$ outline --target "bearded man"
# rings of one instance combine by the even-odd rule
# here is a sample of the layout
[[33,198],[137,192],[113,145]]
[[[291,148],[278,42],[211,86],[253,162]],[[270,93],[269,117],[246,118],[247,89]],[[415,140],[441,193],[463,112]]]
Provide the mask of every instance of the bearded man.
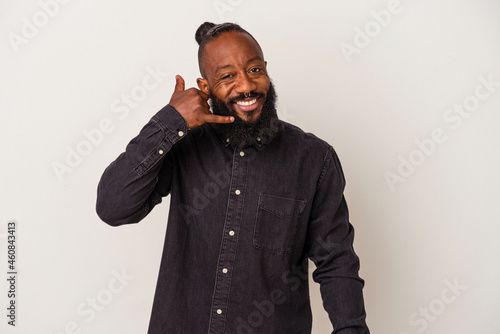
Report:
[[199,44],[198,59],[202,78],[197,79],[198,88],[185,89],[183,78],[177,75],[175,89],[168,105],[155,114],[115,161],[105,170],[98,187],[97,212],[101,219],[112,226],[139,222],[166,196],[170,194],[170,209],[163,251],[148,333],[152,334],[235,333],[300,334],[311,333],[312,319],[309,297],[308,274],[308,258],[315,262],[314,281],[319,282],[324,306],[333,326],[333,334],[368,333],[362,291],[364,281],[358,276],[359,260],[352,247],[354,235],[343,193],[345,183],[340,163],[332,147],[320,139],[278,119],[275,106],[276,94],[266,69],[267,64],[260,46],[250,33],[233,23],[215,24],[206,22],[197,29],[196,39]]

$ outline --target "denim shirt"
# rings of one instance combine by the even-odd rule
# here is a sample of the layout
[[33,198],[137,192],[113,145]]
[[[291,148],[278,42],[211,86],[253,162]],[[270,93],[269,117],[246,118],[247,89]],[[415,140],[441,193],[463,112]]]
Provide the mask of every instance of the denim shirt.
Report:
[[97,212],[102,220],[112,226],[139,222],[166,196],[170,194],[170,212],[148,333],[188,334],[201,333],[219,334],[226,333],[305,334],[311,332],[312,322],[308,282],[308,258],[315,262],[314,281],[319,282],[324,307],[329,316],[335,333],[368,333],[362,291],[364,281],[358,276],[359,260],[353,249],[354,230],[348,219],[348,212],[343,193],[345,182],[339,161],[332,147],[318,138],[282,121],[282,130],[279,136],[265,144],[256,139],[255,145],[242,149],[235,148],[225,138],[221,138],[210,123],[188,130],[186,122],[174,107],[167,105],[156,114],[127,146],[125,151],[104,171],[98,187]]

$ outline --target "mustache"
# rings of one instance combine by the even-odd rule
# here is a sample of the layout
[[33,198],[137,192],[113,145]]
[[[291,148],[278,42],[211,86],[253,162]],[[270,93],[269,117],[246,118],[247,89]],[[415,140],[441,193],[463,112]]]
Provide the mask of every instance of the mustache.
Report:
[[260,92],[255,92],[253,91],[247,94],[243,94],[243,93],[229,99],[228,102],[231,103],[235,103],[239,101],[243,101],[248,98],[257,97],[255,98],[265,97],[265,94]]

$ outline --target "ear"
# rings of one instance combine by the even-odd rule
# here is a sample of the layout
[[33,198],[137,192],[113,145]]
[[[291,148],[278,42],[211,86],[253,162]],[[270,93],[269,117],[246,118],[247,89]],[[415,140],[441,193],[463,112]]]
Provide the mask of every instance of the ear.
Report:
[[207,94],[209,94],[209,87],[208,80],[203,78],[197,78],[197,84],[200,90]]

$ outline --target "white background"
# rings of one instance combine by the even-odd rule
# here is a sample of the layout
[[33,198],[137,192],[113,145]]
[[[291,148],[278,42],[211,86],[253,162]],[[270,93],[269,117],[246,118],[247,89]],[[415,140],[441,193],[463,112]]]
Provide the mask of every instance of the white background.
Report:
[[[373,333],[392,334],[499,333],[500,289],[499,247],[500,185],[500,2],[491,0],[402,0],[399,4],[386,1],[255,1],[243,0],[199,1],[68,1],[63,5],[50,0],[0,1],[1,40],[0,89],[1,178],[0,197],[0,262],[4,278],[7,271],[7,222],[12,219],[18,222],[18,287],[16,328],[7,325],[7,279],[0,280],[1,333],[146,333],[166,226],[168,198],[139,224],[112,228],[101,222],[95,212],[96,186],[105,167],[119,154],[155,112],[169,102],[177,73],[183,76],[188,87],[194,86],[198,73],[194,32],[202,22],[236,21],[255,36],[262,47],[279,96],[279,116],[333,144],[341,159],[347,181],[346,195],[356,232],[355,249],[360,256],[368,323]],[[311,284],[315,333],[331,333],[331,326],[322,307],[317,284]],[[154,89],[140,95],[143,80],[154,68],[163,73]],[[133,93],[138,97],[128,111],[121,99]],[[478,90],[483,99],[474,98],[481,79],[498,83]],[[449,108],[466,103],[471,111],[460,115]],[[78,149],[86,154],[68,164],[70,152]],[[108,122],[107,134],[96,135],[101,122]],[[59,178],[53,167],[59,164],[68,167]],[[386,173],[399,177],[391,186]],[[84,132],[95,134],[91,146]],[[119,272],[126,275],[120,282],[114,279]],[[439,142],[429,143],[436,130]]]

